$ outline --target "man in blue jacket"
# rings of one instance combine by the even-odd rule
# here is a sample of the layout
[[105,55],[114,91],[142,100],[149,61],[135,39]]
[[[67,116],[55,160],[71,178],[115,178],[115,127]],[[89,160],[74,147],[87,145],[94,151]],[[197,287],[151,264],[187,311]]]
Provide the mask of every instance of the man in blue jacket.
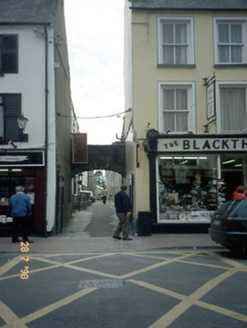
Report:
[[129,218],[131,214],[131,204],[130,199],[126,193],[127,187],[126,185],[122,185],[120,191],[115,194],[115,198],[114,199],[116,209],[116,213],[119,219],[119,223],[113,235],[113,238],[116,239],[121,240],[120,234],[122,231],[123,238],[121,239],[125,240],[131,240],[133,239],[128,237],[129,223]]
[[21,227],[22,237],[24,242],[32,243],[33,241],[28,240],[28,224],[29,222],[28,217],[33,214],[32,213],[32,209],[30,199],[24,192],[24,187],[20,186],[18,186],[14,189],[16,190],[16,194],[10,197],[9,206],[9,211],[12,218],[13,216],[13,224],[12,241],[13,243],[20,242],[18,238],[18,232],[19,224]]

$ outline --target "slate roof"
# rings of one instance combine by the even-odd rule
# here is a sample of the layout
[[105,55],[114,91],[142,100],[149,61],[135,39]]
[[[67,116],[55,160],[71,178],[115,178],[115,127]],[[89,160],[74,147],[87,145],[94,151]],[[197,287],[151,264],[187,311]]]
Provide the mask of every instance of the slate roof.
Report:
[[14,24],[27,23],[51,23],[53,20],[55,9],[57,5],[58,0],[0,0],[0,23],[10,23]]
[[133,0],[129,2],[132,9],[164,9],[169,10],[167,9],[177,10],[181,9],[182,10],[235,10],[240,10],[247,9],[247,0]]

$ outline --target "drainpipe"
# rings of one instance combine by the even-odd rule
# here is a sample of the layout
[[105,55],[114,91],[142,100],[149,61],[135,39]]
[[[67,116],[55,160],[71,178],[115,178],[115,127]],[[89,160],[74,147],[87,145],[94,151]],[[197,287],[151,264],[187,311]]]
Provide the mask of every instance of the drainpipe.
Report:
[[45,40],[45,162],[44,179],[44,183],[43,204],[43,212],[44,214],[43,225],[42,229],[44,234],[44,237],[47,237],[47,220],[46,216],[47,206],[47,181],[48,173],[47,175],[48,169],[48,92],[49,94],[48,87],[48,35],[46,26],[44,26]]

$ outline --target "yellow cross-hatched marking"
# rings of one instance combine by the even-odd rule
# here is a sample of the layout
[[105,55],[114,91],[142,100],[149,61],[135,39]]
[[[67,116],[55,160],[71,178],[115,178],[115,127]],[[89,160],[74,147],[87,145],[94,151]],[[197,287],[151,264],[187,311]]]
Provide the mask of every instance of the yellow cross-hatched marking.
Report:
[[24,327],[28,328],[24,325],[35,320],[49,313],[76,300],[98,289],[96,288],[87,288],[74,294],[61,300],[47,306],[28,315],[22,318],[12,318],[11,322],[7,321],[7,325],[5,325],[1,328],[24,328]]
[[66,263],[68,264],[73,264],[81,262],[85,262],[85,261],[97,259],[111,256],[116,255],[115,253],[108,253],[106,254],[101,254],[96,256],[86,257],[88,258],[79,259],[72,261]]
[[[53,268],[58,267],[63,267],[75,270],[89,273],[101,276],[117,279],[119,279],[121,278],[117,276],[112,274],[106,273],[101,272],[94,270],[83,268],[68,264],[69,263],[60,263],[55,261],[39,258],[41,259],[37,259],[39,260],[48,263],[57,264],[52,267]],[[32,270],[28,273],[30,274],[39,271],[37,270]],[[51,267],[47,267],[43,269],[45,270],[49,270]]]
[[195,305],[197,305],[209,310],[210,310],[223,315],[226,316],[230,317],[234,319],[242,321],[247,323],[247,315],[242,315],[244,314],[239,313],[223,308],[216,305],[213,305],[199,301],[196,301]]
[[[44,271],[56,268],[58,268],[60,265],[57,264],[57,265],[50,266],[45,268],[36,269],[36,270],[29,271],[29,276],[30,274],[31,273],[35,273]],[[0,278],[0,281],[9,279],[18,277],[19,275],[20,277],[20,273],[16,274],[15,274],[3,277]]]
[[[162,257],[160,256],[148,254],[132,253],[124,253],[124,255],[125,255],[141,258],[153,259],[158,260],[169,260],[170,258],[171,257],[162,256]],[[183,254],[185,253],[181,254],[181,255],[185,255]]]
[[[17,320],[18,322],[19,318],[1,301],[0,302],[0,317],[8,324],[12,322]],[[27,326],[23,323],[20,322],[19,326],[18,324],[18,328],[27,328]]]
[[222,262],[226,262],[225,263],[234,267],[236,267],[240,270],[238,271],[245,271],[246,273],[247,269],[247,265],[242,264],[234,260],[229,258],[225,258],[225,257],[219,254],[216,254],[212,252],[208,252],[208,253],[211,257],[220,259]]
[[148,328],[166,328],[187,310],[193,305],[196,305],[224,315],[247,323],[247,315],[243,315],[239,313],[222,308],[218,306],[213,305],[200,301],[200,298],[214,288],[220,283],[226,279],[230,277],[240,270],[236,268],[227,269],[224,273],[206,283],[201,287],[197,289],[194,293],[189,296],[185,296],[160,287],[154,286],[150,284],[140,281],[132,279],[128,280],[130,282],[138,285],[152,290],[180,300],[182,301],[174,307],[157,321],[152,325]]
[[190,254],[186,254],[182,256],[173,259],[169,259],[159,263],[146,267],[142,269],[131,272],[127,274],[122,275],[121,278],[121,279],[125,279],[138,274],[152,270],[162,266],[168,265],[168,264],[179,261],[181,259],[183,259],[191,256],[191,252]]
[[[172,259],[172,262],[180,262],[180,263],[196,265],[201,266],[205,266],[214,268],[225,269],[226,267],[222,265],[219,265],[200,263],[195,262],[186,260],[186,261],[183,260],[179,257],[175,257],[177,258]],[[129,253],[128,255],[132,256],[148,258],[160,260],[165,260],[166,258],[169,262],[170,258],[168,257],[164,257],[154,256],[150,255],[136,254]],[[189,257],[196,255],[202,257],[202,258],[206,256],[198,255],[197,253],[193,252],[194,253],[189,253]],[[169,254],[171,254],[170,252]],[[176,254],[178,254],[177,252]]]
[[[77,263],[81,261],[79,260],[78,260],[66,263],[62,263],[52,260],[41,258],[37,258],[36,256],[36,260],[40,260],[40,261],[52,264],[55,264],[59,266],[68,268],[80,271],[89,273],[110,278],[121,279],[125,279],[138,274],[149,271],[154,269],[180,260],[191,256],[194,252],[192,253],[187,253],[184,255],[177,257],[173,259],[168,259],[159,263],[146,267],[142,269],[131,272],[120,276],[107,273],[105,273],[94,270],[83,268],[71,265],[70,263]],[[116,255],[116,253],[108,253],[101,256],[102,257],[106,257]],[[124,253],[124,255],[135,256],[135,254],[131,253]],[[33,273],[34,271],[30,271],[29,274]],[[45,269],[49,270],[49,266]],[[36,273],[38,271],[36,270],[35,270]]]
[[133,283],[140,286],[166,295],[176,298],[180,300],[186,300],[187,298],[187,296],[177,293],[167,289],[150,284],[145,282],[134,279],[129,279],[128,282]]
[[[148,328],[167,328],[171,324],[193,305],[203,308],[243,322],[247,322],[247,315],[232,311],[216,305],[206,303],[200,300],[203,296],[226,279],[238,272],[247,272],[247,266],[230,258],[225,257],[219,253],[215,253],[212,251],[204,251],[202,255],[200,251],[196,250],[188,251],[155,251],[150,251],[102,253],[73,253],[51,254],[29,254],[30,264],[33,259],[50,265],[43,268],[32,270],[30,265],[29,275],[58,268],[65,268],[85,272],[104,277],[124,280],[125,278],[129,282],[168,296],[172,297],[180,301],[179,303],[152,325]],[[183,295],[161,287],[158,287],[140,280],[135,280],[134,276],[163,267],[172,263],[179,263],[196,266],[200,265],[209,268],[217,268],[225,271],[206,283],[189,296]],[[88,269],[82,266],[77,266],[74,264],[86,263],[86,261],[95,260],[115,256],[113,255],[122,256],[135,257],[159,260],[159,262],[119,276],[104,272]],[[99,288],[87,288],[46,307],[28,315],[22,318],[16,317],[9,308],[0,302],[0,315],[6,323],[5,328],[26,328],[25,324],[43,316],[69,303],[98,289]],[[17,264],[21,261],[19,256],[0,268],[0,280],[10,279],[19,276],[20,273],[3,277],[1,275],[6,273]],[[207,263],[202,263],[198,260],[193,261],[187,258],[193,258],[193,256],[210,258],[214,258],[220,260],[217,264]],[[63,263],[52,259],[52,257],[75,256],[80,255],[83,257],[75,260],[70,260]],[[172,258],[171,255],[177,255]]]
[[20,257],[16,257],[14,258],[10,261],[4,265],[0,267],[0,277],[10,270],[15,266],[21,261],[21,258]]
[[[31,256],[34,258],[37,257],[49,258],[52,257],[58,257],[75,256],[92,256],[92,258],[95,258],[97,256],[101,256],[106,254],[98,253],[59,253],[43,254],[33,254],[33,252]],[[118,254],[120,253],[115,253]],[[111,252],[110,254],[112,254]]]
[[199,263],[191,261],[185,261],[181,260],[178,262],[185,264],[189,264],[199,266],[206,266],[212,268],[225,269],[223,270],[227,269],[227,267],[222,265],[215,265],[207,263],[208,264],[203,263]]

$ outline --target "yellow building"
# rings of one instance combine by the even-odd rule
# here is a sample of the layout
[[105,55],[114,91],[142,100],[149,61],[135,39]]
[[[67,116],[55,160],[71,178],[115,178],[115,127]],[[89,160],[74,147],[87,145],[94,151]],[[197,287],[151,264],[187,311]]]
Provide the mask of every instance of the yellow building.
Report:
[[162,0],[125,0],[125,106],[131,109],[126,115],[124,130],[126,142],[126,178],[133,192],[133,215],[149,227],[150,220],[155,224],[209,223],[209,216],[222,202],[231,197],[234,190],[238,185],[247,185],[247,53],[247,1],[237,0],[224,1],[202,0],[189,1],[179,0],[174,1]]

